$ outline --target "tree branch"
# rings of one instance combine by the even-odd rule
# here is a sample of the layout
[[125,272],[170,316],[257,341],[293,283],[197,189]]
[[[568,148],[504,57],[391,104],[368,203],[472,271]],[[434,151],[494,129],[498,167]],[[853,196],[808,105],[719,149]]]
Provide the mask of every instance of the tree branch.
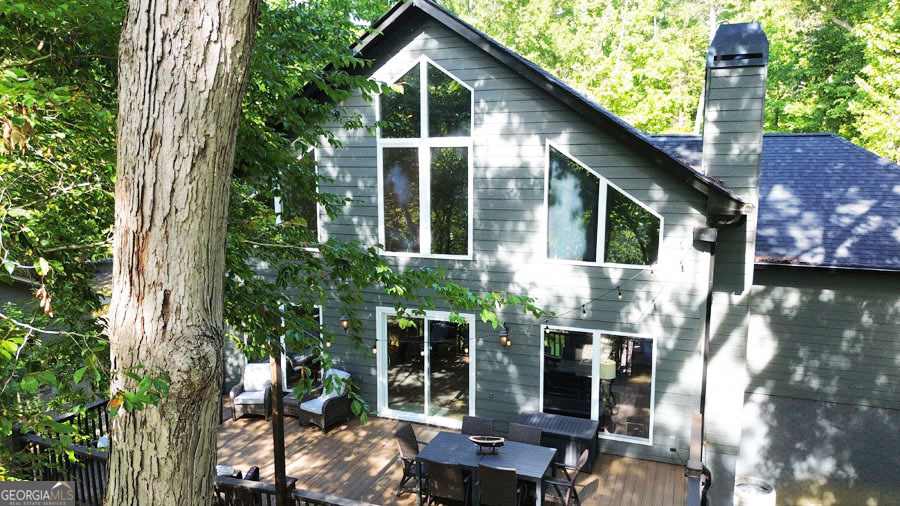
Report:
[[107,240],[88,244],[73,245],[61,246],[42,250],[42,253],[51,253],[61,251],[67,251],[74,250],[87,249],[97,247],[112,245],[112,241]]
[[64,331],[54,331],[42,329],[33,326],[23,322],[21,322],[1,312],[0,313],[0,319],[9,321],[17,326],[25,329],[31,332],[35,332],[40,334],[51,335],[76,336],[86,338],[89,336],[79,333]]
[[854,31],[853,27],[848,23],[836,17],[832,17],[831,19],[835,24],[851,33]]
[[20,62],[14,62],[6,65],[0,66],[0,70],[14,67],[18,67],[30,65],[49,58],[52,56],[52,53],[36,58],[32,60]]

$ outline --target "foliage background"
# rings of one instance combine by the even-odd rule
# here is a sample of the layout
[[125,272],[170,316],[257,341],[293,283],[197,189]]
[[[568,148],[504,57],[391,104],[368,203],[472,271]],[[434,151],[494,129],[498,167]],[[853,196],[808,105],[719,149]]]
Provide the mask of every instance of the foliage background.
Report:
[[[0,300],[0,439],[10,434],[14,422],[24,422],[27,428],[60,430],[43,412],[80,406],[96,392],[105,396],[110,372],[108,344],[103,336],[104,287],[96,272],[109,259],[114,207],[117,44],[125,1],[0,0],[0,119],[3,130],[0,171],[0,282],[38,295],[32,303]],[[507,45],[568,82],[636,126],[651,132],[694,132],[711,23],[761,20],[772,44],[766,119],[766,131],[833,131],[898,162],[900,157],[900,0],[850,0],[824,3],[795,0],[742,0],[699,3],[685,0],[502,0],[487,2],[444,0],[440,3]],[[329,283],[348,311],[353,338],[360,327],[352,311],[362,288],[379,285],[397,298],[398,305],[421,309],[445,298],[458,308],[479,308],[484,320],[497,324],[496,308],[509,302],[539,314],[527,298],[494,293],[479,297],[444,281],[440,272],[393,273],[373,251],[354,244],[319,243],[302,213],[280,220],[271,203],[288,187],[334,214],[340,211],[340,198],[314,192],[319,180],[299,152],[328,133],[321,128],[324,121],[340,117],[335,104],[355,87],[374,94],[379,86],[353,74],[364,65],[347,49],[369,20],[377,19],[390,5],[386,0],[320,0],[308,2],[271,1],[264,4],[237,144],[227,250],[226,319],[247,354],[263,355],[273,336],[285,332],[292,347],[315,346],[326,363],[329,359],[323,342],[335,338],[323,327],[323,340],[311,339],[302,331],[316,324],[296,315],[290,304],[306,310],[322,301]],[[131,410],[154,398],[154,391],[111,392]],[[283,266],[275,284],[253,277],[253,267],[260,261]],[[5,446],[0,446],[0,477],[11,475],[14,463]],[[331,100],[323,103],[302,94],[308,82]],[[281,294],[288,285],[297,289],[291,298]],[[351,119],[348,127],[372,127]]]

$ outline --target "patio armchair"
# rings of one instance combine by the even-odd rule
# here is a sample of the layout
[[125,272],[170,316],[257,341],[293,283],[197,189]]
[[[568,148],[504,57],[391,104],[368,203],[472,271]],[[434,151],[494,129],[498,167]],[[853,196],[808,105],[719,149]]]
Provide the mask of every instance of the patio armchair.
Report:
[[[427,443],[416,440],[416,435],[414,429],[410,423],[403,423],[395,433],[395,440],[398,444],[399,456],[399,460],[403,468],[403,474],[398,487],[397,496],[401,495],[404,487],[409,480],[416,478],[416,458],[419,452],[419,446]],[[423,475],[427,473],[427,468],[423,466]]]
[[425,504],[430,505],[437,499],[462,502],[466,506],[470,505],[471,487],[471,478],[463,474],[462,469],[458,464],[452,464],[430,461],[426,460],[422,463],[428,467],[428,475],[424,478],[426,498]]
[[464,416],[462,423],[462,434],[473,436],[493,436],[493,428],[494,420],[475,416]]
[[518,483],[515,469],[499,468],[478,464],[478,481],[480,485],[480,504],[487,506],[506,506],[521,505],[527,492],[527,487],[523,484]]
[[316,397],[305,399],[299,405],[298,417],[300,426],[310,423],[316,425],[324,432],[337,423],[349,420],[350,404],[346,384],[341,384],[338,391],[327,392],[324,386],[329,376],[334,375],[346,382],[351,378],[350,373],[337,369],[328,369],[323,376],[323,386],[320,394]]
[[516,423],[510,423],[506,440],[517,442],[539,446],[541,445],[542,429],[539,427],[530,426]]
[[544,478],[545,488],[544,499],[546,503],[561,504],[567,506],[574,497],[575,505],[580,505],[580,499],[577,493],[576,486],[579,475],[582,471],[587,463],[590,453],[588,449],[585,449],[578,459],[575,467],[563,465],[565,464],[556,463],[554,469],[554,476],[556,471],[562,471],[563,477]]
[[230,394],[232,405],[232,416],[234,420],[249,414],[265,416],[268,421],[271,409],[271,374],[269,364],[265,363],[249,363],[245,365],[240,382],[231,389]]

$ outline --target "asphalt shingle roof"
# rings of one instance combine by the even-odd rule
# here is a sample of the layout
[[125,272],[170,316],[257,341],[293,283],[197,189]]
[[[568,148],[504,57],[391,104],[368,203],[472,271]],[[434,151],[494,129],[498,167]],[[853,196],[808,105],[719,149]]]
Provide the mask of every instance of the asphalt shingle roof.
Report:
[[[895,164],[836,135],[828,133],[804,134],[779,134],[764,134],[761,165],[759,215],[756,252],[758,262],[775,263],[790,261],[811,265],[838,267],[900,270],[900,165]],[[702,139],[695,135],[661,135],[649,137],[660,147],[671,155],[699,169]]]

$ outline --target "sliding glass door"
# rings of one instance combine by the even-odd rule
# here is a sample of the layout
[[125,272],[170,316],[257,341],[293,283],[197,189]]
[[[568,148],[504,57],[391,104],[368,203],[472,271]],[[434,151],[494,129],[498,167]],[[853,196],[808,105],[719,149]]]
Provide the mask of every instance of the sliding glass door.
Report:
[[463,416],[474,412],[473,394],[474,390],[474,316],[463,314],[464,323],[450,321],[449,313],[430,312],[424,317],[409,318],[403,324],[393,313],[393,309],[379,308],[377,313],[378,323],[377,347],[378,365],[378,410],[380,415],[407,420],[460,428]]

